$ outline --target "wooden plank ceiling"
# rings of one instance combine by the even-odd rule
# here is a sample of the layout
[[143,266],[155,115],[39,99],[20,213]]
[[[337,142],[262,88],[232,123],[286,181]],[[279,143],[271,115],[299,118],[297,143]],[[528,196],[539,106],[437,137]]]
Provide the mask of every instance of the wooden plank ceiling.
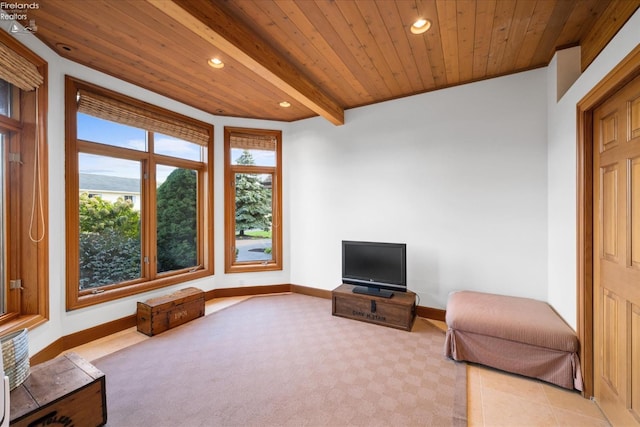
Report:
[[[35,19],[38,37],[62,56],[210,113],[220,115],[288,121],[320,115],[336,125],[344,123],[344,110],[355,107],[546,66],[558,49],[580,45],[582,49],[582,68],[587,67],[640,5],[640,0],[264,0],[38,0],[39,8],[28,12],[28,19]],[[431,28],[425,34],[415,35],[408,30],[418,17],[432,21]],[[224,62],[224,68],[214,69],[206,63],[215,56]],[[286,100],[292,105],[286,109],[278,105]]]

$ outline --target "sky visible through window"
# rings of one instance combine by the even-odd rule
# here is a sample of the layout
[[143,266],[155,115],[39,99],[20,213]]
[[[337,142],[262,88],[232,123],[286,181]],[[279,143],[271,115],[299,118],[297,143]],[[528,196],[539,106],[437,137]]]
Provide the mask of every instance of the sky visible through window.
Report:
[[[140,151],[146,151],[147,147],[146,134],[145,130],[124,125],[97,118],[86,114],[78,113],[77,118],[77,135],[78,139],[106,144],[111,146],[125,148]],[[140,179],[140,168],[138,162],[123,162],[119,159],[100,156],[85,157],[81,165],[80,173]],[[197,144],[160,134],[155,134],[155,152],[161,154],[184,159],[200,161],[202,156],[202,148]],[[158,185],[164,182],[172,169],[163,168],[157,172],[157,181]]]
[[[126,148],[139,151],[146,151],[147,147],[146,134],[145,130],[101,119],[82,113],[77,113],[77,135],[78,139],[106,144],[111,146]],[[133,162],[123,162],[119,159],[100,156],[91,156],[83,160],[79,174],[91,174],[140,179],[140,169],[138,164]],[[197,144],[160,134],[155,134],[155,153],[189,160],[202,161],[203,149]],[[262,166],[275,166],[275,155],[274,151],[251,150],[255,164]],[[172,169],[168,168],[158,169],[156,178],[158,186],[163,183]],[[233,164],[242,154],[243,150],[232,149]]]
[[[275,167],[276,160],[275,151],[267,150],[263,150],[251,149],[250,153],[256,166],[260,166]],[[231,156],[232,164],[238,164],[237,161],[242,155],[245,150],[237,148],[231,148]]]

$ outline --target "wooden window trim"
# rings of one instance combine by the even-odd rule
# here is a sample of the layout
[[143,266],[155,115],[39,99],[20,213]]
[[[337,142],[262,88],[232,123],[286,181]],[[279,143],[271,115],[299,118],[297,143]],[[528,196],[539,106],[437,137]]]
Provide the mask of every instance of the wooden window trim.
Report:
[[[282,221],[282,132],[277,130],[271,130],[229,127],[225,127],[224,131],[225,181],[225,273],[236,273],[283,270]],[[272,262],[255,261],[235,262],[235,193],[232,187],[235,173],[249,173],[247,172],[259,174],[267,173],[273,175],[272,186],[272,204],[274,223],[279,223],[278,227],[273,227],[272,236]],[[236,165],[231,164],[231,135],[255,136],[259,139],[264,136],[275,138],[276,167]]]
[[[20,91],[20,120],[2,120],[2,127],[20,131],[21,140],[12,138],[10,151],[20,153],[21,163],[13,163],[9,166],[10,182],[8,201],[12,206],[9,221],[12,226],[8,233],[7,247],[12,255],[7,270],[6,284],[13,279],[22,279],[22,289],[7,290],[8,312],[0,318],[0,335],[24,328],[33,328],[49,320],[49,265],[48,172],[47,127],[48,105],[48,67],[46,62],[6,33],[0,31],[0,43],[33,65],[43,81],[36,90]],[[31,216],[34,193],[38,206],[34,211],[33,222]],[[39,183],[34,187],[34,175]],[[30,240],[30,234],[39,238]],[[38,160],[34,161],[37,150]]]
[[[161,113],[166,117],[208,129],[209,141],[206,147],[206,167],[198,170],[198,186],[200,195],[198,207],[199,223],[198,236],[201,264],[198,269],[186,269],[168,274],[157,274],[154,266],[151,277],[148,269],[146,276],[123,285],[102,287],[100,293],[81,292],[79,288],[79,225],[77,216],[79,207],[78,197],[66,197],[66,265],[67,273],[66,286],[67,290],[66,301],[67,310],[77,309],[209,276],[214,275],[213,240],[213,126],[82,81],[66,75],[65,81],[66,137],[66,192],[68,196],[79,193],[78,161],[78,152],[110,156],[140,161],[150,170],[158,164],[165,164],[162,159],[169,160],[167,164],[192,168],[197,162],[169,157],[142,151],[129,150],[125,148],[91,143],[77,139],[77,105],[76,98],[78,90],[86,90],[128,104],[133,107]],[[155,206],[148,200],[144,204],[142,222],[147,228],[152,214],[155,218]],[[148,254],[152,244],[155,244],[155,234],[147,230],[148,240],[142,242],[143,251]],[[152,177],[147,185],[154,185],[156,180]],[[143,185],[140,196],[144,199],[145,189]]]

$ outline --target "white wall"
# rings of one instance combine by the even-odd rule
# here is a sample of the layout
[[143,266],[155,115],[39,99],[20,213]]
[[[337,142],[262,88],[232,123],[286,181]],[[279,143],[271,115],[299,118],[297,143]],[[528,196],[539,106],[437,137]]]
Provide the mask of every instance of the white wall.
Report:
[[[49,82],[48,134],[49,164],[49,237],[50,321],[29,332],[30,354],[36,353],[60,337],[110,321],[134,314],[136,310],[136,302],[189,286],[196,286],[206,291],[219,288],[289,283],[289,258],[288,245],[284,245],[284,270],[276,272],[229,274],[224,274],[224,215],[222,210],[224,205],[223,182],[223,134],[224,126],[233,126],[283,130],[283,139],[287,138],[286,133],[287,123],[214,116],[64,59],[59,56],[30,34],[19,34],[14,37],[48,62]],[[64,166],[65,162],[64,145],[64,78],[66,74],[203,121],[214,125],[214,190],[215,276],[82,309],[67,312],[65,305],[65,257]],[[287,242],[289,233],[285,212],[283,239]],[[10,23],[2,21],[1,26],[6,30]],[[283,200],[286,207],[287,199],[285,193]]]
[[604,50],[577,80],[558,102],[556,102],[554,80],[558,72],[555,58],[548,68],[549,81],[547,113],[548,121],[548,227],[549,242],[548,265],[549,275],[548,301],[575,329],[577,322],[577,280],[576,276],[577,262],[576,241],[577,195],[576,191],[577,133],[576,104],[629,53],[640,43],[640,9],[631,18]]
[[341,239],[407,242],[408,287],[419,295],[423,306],[445,308],[448,292],[466,289],[529,297],[546,300],[547,296],[546,71],[541,69],[510,76],[424,94],[347,111],[344,126],[334,127],[319,117],[293,123],[285,143],[285,183],[288,187],[291,235],[291,283],[331,290],[341,283]]

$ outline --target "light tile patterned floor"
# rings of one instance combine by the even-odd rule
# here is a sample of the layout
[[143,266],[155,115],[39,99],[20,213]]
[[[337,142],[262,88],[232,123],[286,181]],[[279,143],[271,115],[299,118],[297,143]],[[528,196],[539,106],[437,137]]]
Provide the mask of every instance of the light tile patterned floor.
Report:
[[579,393],[569,391],[537,380],[529,379],[480,366],[468,366],[468,405],[469,427],[492,426],[555,426],[606,427],[610,425],[600,410],[594,402],[584,398]]
[[[554,426],[571,427],[606,427],[611,426],[595,403],[582,397],[579,393],[570,391],[542,382],[476,365],[469,365],[468,370],[468,426],[473,427],[514,427]],[[81,346],[68,350],[75,352],[90,361],[149,338],[132,327],[128,329]],[[244,300],[249,297],[231,297],[207,301],[205,313],[209,314]],[[439,328],[446,328],[443,322],[434,322]]]

